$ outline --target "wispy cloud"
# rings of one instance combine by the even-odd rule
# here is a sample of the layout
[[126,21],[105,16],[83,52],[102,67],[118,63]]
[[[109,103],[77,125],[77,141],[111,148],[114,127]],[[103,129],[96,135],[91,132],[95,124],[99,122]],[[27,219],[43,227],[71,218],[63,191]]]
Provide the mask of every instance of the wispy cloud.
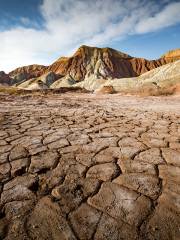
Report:
[[168,27],[180,22],[180,2],[175,2],[168,5],[161,11],[155,14],[155,15],[144,19],[144,21],[140,21],[137,25],[135,30],[136,30],[137,33],[145,33],[153,31],[156,31],[163,28]]
[[0,37],[1,41],[0,48],[0,69],[3,69],[7,71],[19,66],[36,63],[47,64],[56,56],[71,53],[73,49],[82,44],[100,45],[107,44],[114,40],[124,38],[129,35],[138,34],[143,34],[149,32],[156,31],[165,27],[177,24],[180,20],[179,11],[180,13],[180,3],[176,2],[172,2],[165,1],[165,5],[162,9],[157,1],[133,0],[135,1],[125,0],[91,0],[87,1],[79,0],[43,0],[42,6],[39,6],[39,11],[44,20],[43,28],[39,29],[26,27],[29,23],[29,19],[21,19],[22,25],[9,30],[3,31],[0,32]]

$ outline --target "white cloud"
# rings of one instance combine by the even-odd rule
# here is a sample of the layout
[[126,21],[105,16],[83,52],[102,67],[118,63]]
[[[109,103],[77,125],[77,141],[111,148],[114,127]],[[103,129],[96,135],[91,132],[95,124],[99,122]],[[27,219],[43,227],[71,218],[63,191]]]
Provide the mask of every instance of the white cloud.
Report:
[[150,17],[143,20],[145,21],[141,21],[137,24],[136,29],[137,33],[145,33],[158,30],[175,24],[180,22],[180,2],[176,2],[166,6],[161,12],[159,12],[152,17]]
[[[159,9],[158,1],[132,0],[77,0],[43,0],[43,3],[40,7],[40,13],[44,19],[44,28],[40,30],[20,26],[13,29],[0,32],[0,37],[1,41],[0,48],[0,69],[8,71],[13,69],[19,66],[36,63],[43,64],[49,64],[52,60],[58,56],[70,53],[77,47],[82,44],[99,45],[97,46],[107,45],[111,40],[123,38],[130,34],[139,34],[147,32],[155,31],[161,28],[173,25],[180,21],[178,14],[178,11],[180,11],[178,3],[168,3],[164,9]],[[21,19],[23,24],[28,24],[28,19]]]

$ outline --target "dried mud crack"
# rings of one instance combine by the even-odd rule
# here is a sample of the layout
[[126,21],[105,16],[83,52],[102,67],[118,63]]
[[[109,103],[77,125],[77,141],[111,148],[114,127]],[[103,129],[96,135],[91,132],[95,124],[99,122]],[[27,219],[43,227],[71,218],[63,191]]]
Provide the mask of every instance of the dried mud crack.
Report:
[[180,194],[180,97],[156,97],[138,98],[134,96],[107,95],[101,96],[77,93],[68,93],[60,95],[32,96],[27,97],[2,95],[0,106],[0,239],[11,240],[24,240],[28,239],[49,240],[92,240],[140,240],[175,240],[180,239],[180,204],[179,200]]

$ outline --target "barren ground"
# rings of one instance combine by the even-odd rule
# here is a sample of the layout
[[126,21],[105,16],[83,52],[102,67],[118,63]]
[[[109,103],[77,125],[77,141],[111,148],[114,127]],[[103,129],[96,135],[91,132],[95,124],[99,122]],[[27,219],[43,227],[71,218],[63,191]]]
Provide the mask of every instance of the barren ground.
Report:
[[133,96],[80,94],[74,93],[46,96],[18,96],[0,95],[0,102],[0,239],[15,240],[37,239],[42,240],[72,240],[76,239],[83,240],[93,239],[98,240],[132,240],[136,239],[163,240],[180,240],[180,204],[179,200],[180,186],[180,97],[153,97],[141,98]]

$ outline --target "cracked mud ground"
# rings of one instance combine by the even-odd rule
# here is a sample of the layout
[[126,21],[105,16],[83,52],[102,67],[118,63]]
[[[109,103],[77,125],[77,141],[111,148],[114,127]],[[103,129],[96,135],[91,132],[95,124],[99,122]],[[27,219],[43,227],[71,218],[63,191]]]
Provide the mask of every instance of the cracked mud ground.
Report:
[[84,240],[93,239],[98,240],[143,239],[180,240],[180,220],[179,216],[180,208],[179,196],[180,192],[180,114],[179,97],[156,97],[142,98],[114,95],[99,96],[84,94],[63,94],[58,96],[1,96],[0,111],[0,239],[15,240],[37,239],[42,240],[73,240],[77,239]]

